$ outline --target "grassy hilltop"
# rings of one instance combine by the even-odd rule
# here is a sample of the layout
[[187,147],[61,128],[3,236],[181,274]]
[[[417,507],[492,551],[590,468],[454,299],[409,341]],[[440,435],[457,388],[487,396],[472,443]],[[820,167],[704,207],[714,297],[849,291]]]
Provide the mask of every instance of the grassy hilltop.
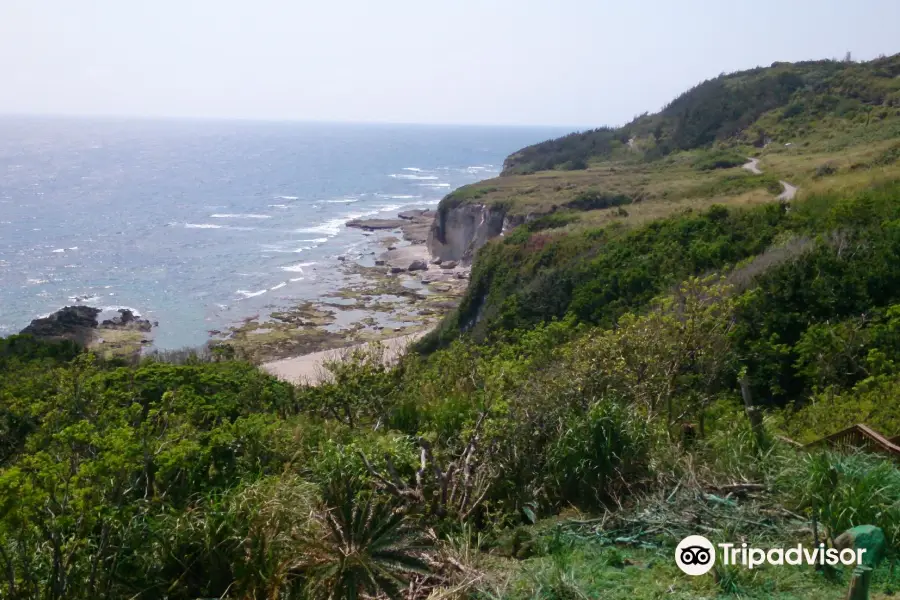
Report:
[[[794,64],[786,63],[721,76],[705,82],[684,93],[657,114],[640,116],[626,126],[581,132],[530,146],[507,157],[501,177],[466,186],[444,198],[444,207],[470,202],[506,204],[514,213],[583,210],[602,206],[604,198],[635,204],[626,211],[633,220],[645,220],[687,207],[700,208],[715,202],[738,204],[764,202],[781,191],[776,181],[785,179],[798,186],[831,187],[833,177],[861,180],[858,172],[896,164],[900,129],[900,55],[864,63],[821,61]],[[594,225],[621,214],[591,212],[571,217]],[[764,176],[756,176],[740,168],[749,156],[760,156]]]
[[[831,542],[848,527],[871,523],[885,530],[889,557],[872,575],[873,598],[887,598],[900,588],[900,571],[890,568],[900,549],[900,465],[888,456],[797,447],[862,422],[891,437],[900,433],[900,56],[861,64],[828,61],[769,67],[720,77],[688,91],[657,115],[644,115],[625,127],[577,134],[524,149],[508,158],[503,176],[456,191],[443,201],[444,211],[464,203],[496,203],[535,218],[478,251],[467,296],[436,332],[396,366],[385,367],[375,352],[332,366],[333,380],[318,387],[292,387],[224,354],[206,353],[130,363],[95,356],[74,344],[13,336],[0,341],[0,597],[53,599],[338,598],[528,599],[749,597],[814,599],[847,597],[848,569],[783,566],[746,570],[718,564],[707,576],[687,577],[674,565],[674,547],[687,533],[766,547]],[[782,180],[799,187],[797,198],[781,202]],[[758,157],[761,176],[742,168],[747,156]]]

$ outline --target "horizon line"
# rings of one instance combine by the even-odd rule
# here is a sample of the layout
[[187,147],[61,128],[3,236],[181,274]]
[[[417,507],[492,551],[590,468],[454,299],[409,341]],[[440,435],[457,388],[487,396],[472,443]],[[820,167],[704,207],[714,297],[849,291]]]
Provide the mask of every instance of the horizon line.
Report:
[[467,122],[437,122],[411,121],[336,119],[307,119],[287,117],[200,116],[194,115],[144,115],[122,114],[72,113],[51,113],[0,111],[0,119],[16,118],[39,119],[127,120],[144,121],[197,121],[220,122],[275,123],[333,125],[406,126],[507,128],[566,129],[574,132],[595,129],[603,125],[551,124],[505,123]]

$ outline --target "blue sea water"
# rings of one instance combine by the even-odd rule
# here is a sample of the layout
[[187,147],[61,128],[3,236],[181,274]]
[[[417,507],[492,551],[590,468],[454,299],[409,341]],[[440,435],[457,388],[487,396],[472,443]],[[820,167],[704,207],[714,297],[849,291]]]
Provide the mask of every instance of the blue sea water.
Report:
[[13,334],[37,317],[77,302],[103,308],[128,307],[159,323],[153,344],[158,348],[174,348],[205,343],[209,330],[220,329],[243,318],[328,294],[339,255],[372,243],[361,231],[344,227],[346,220],[366,216],[390,217],[402,209],[434,207],[443,195],[462,185],[498,175],[504,157],[518,148],[565,133],[559,129],[535,128],[285,123],[265,122],[40,118],[0,117],[0,335]]

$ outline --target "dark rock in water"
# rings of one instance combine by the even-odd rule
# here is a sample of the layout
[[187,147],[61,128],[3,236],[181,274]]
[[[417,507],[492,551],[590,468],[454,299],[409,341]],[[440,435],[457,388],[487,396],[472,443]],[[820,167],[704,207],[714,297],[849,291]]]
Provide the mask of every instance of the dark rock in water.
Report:
[[119,309],[119,316],[109,319],[103,321],[99,327],[103,329],[137,330],[137,331],[148,332],[158,323],[151,324],[150,320],[138,318],[130,309]]
[[407,221],[400,219],[355,219],[347,222],[345,226],[349,227],[362,229],[366,231],[383,230],[392,230],[400,228]]
[[407,270],[400,267],[391,267],[391,273],[395,274],[404,272]]
[[468,275],[469,276],[467,272],[463,271],[464,272],[457,272],[456,274],[456,278],[461,280],[468,279]]
[[383,266],[387,263],[386,262],[385,260],[375,260],[375,266]]
[[398,248],[394,245],[391,245],[387,247],[387,250],[390,251],[396,250]]
[[344,256],[339,256],[337,260],[343,262],[346,261],[346,257]]
[[423,260],[413,260],[408,269],[409,271],[428,270],[428,264]]
[[445,261],[440,264],[442,265],[440,265],[442,269],[453,269],[457,266],[458,262],[453,260],[448,260],[450,261]]
[[429,211],[420,209],[412,209],[414,210],[409,210],[398,213],[398,217],[402,219],[409,220],[413,220],[421,218]]
[[46,317],[32,320],[31,324],[23,329],[20,333],[32,335],[39,338],[69,337],[81,335],[87,329],[92,329],[98,326],[97,316],[103,311],[99,309],[86,306],[68,306]]

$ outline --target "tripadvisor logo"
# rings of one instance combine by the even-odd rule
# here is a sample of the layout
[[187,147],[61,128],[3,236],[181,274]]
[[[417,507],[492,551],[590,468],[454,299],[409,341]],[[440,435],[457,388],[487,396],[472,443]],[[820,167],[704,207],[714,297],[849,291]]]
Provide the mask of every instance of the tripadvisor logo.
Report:
[[714,545],[706,537],[695,535],[684,538],[676,547],[675,556],[675,560],[678,567],[685,573],[689,575],[696,576],[705,574],[714,566],[716,557]]
[[[811,549],[806,548],[801,544],[788,548],[772,548],[767,550],[747,546],[749,544],[719,543],[721,563],[727,566],[738,565],[750,569],[766,564],[773,565],[824,565],[835,566],[839,564],[847,566],[858,566],[863,564],[864,548],[846,548],[840,550],[836,548],[826,548],[823,543]],[[692,535],[683,539],[675,549],[675,562],[684,573],[694,576],[702,575],[711,570],[716,561],[716,547],[704,536]]]

